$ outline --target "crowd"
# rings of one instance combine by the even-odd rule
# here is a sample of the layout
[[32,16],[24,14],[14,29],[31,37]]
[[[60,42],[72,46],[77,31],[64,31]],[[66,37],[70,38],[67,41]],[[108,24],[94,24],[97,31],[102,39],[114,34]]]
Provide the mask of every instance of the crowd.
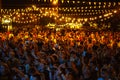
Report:
[[65,31],[67,30],[61,31],[41,30],[38,28],[27,28],[25,29],[19,29],[14,31],[8,32],[0,33],[0,80],[120,80],[120,32],[104,31],[89,32],[76,30],[77,31]]

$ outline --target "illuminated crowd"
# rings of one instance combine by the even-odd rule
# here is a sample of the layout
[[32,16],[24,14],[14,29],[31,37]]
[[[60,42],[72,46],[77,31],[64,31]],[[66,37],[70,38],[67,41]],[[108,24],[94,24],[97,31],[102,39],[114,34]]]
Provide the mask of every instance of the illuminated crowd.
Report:
[[15,31],[11,31],[2,33],[0,33],[0,80],[120,80],[120,32],[104,31],[93,31],[95,32],[90,31],[70,30],[55,31],[51,30],[41,30],[38,28],[28,28],[24,29],[19,29]]

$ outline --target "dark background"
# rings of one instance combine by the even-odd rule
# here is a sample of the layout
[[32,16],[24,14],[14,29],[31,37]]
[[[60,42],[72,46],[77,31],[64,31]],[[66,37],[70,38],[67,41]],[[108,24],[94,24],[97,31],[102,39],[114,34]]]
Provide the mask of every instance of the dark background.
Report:
[[[39,6],[49,6],[47,7],[52,6],[53,6],[51,2],[49,1],[51,0],[46,0],[46,2],[43,1],[45,0],[39,0],[41,1],[35,0],[1,0],[2,2],[2,8],[26,8],[24,7],[28,6],[32,4],[35,4]],[[87,1],[91,2],[89,1],[95,2],[93,1],[98,2],[117,2],[120,0],[69,0],[70,2],[69,4],[65,4],[67,3],[67,0],[65,0],[64,4],[63,2],[63,5],[61,1],[63,0],[57,0],[59,1],[58,4],[60,6],[77,6],[77,5],[73,5],[71,2],[74,1],[82,1],[80,2],[84,1],[88,2]],[[79,6],[79,3],[78,5]]]

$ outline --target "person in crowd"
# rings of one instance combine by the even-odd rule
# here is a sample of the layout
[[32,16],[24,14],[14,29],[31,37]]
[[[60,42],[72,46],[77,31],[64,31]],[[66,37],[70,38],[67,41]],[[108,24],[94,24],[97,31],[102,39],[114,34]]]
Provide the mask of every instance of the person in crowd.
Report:
[[34,28],[19,29],[15,29],[18,31],[15,31],[0,33],[0,80],[119,80],[120,78],[120,57],[119,59],[120,53],[120,32],[113,32],[109,31],[105,32],[106,31],[89,32],[77,30],[78,31],[67,30],[63,32],[58,31],[46,30],[41,30],[38,28],[32,27]]

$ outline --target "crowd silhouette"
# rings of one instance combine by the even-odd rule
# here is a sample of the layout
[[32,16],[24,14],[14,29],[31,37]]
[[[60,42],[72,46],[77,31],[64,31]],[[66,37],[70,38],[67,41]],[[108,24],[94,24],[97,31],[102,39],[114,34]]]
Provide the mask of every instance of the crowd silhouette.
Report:
[[19,28],[14,31],[11,31],[0,33],[0,80],[120,80],[120,32],[104,31],[93,31],[95,32],[89,31],[82,31],[78,30],[74,31],[70,30],[59,31],[45,30],[41,30],[38,28],[27,28],[25,29]]

